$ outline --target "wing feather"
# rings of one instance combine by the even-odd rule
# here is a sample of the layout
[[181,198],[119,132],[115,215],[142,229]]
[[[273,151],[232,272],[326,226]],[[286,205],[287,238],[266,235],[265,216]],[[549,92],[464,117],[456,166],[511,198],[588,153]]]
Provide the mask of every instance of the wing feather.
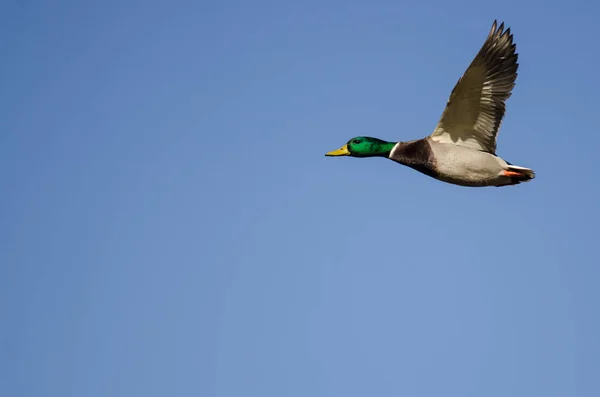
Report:
[[504,30],[504,22],[498,27],[495,20],[488,36],[482,47],[453,89],[441,118],[430,138],[434,141],[454,144],[495,154],[496,148],[496,137],[506,110],[506,100],[510,97],[517,77],[518,57],[510,28]]

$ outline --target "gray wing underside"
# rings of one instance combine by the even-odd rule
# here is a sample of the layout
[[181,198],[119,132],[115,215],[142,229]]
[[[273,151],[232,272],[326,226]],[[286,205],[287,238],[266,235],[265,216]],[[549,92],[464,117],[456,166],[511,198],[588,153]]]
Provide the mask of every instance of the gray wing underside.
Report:
[[496,150],[496,137],[506,110],[505,102],[511,95],[517,76],[518,62],[518,56],[510,29],[504,30],[504,22],[498,28],[495,20],[489,34],[482,47],[452,91],[443,114],[430,139],[437,142],[450,143],[494,154]]

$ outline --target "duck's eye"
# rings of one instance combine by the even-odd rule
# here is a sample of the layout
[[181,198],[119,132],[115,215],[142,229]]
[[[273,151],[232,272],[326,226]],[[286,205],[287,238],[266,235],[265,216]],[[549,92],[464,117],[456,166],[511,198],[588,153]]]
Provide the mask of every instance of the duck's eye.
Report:
[[354,142],[352,143],[358,144],[361,142],[357,139],[356,139],[352,141]]

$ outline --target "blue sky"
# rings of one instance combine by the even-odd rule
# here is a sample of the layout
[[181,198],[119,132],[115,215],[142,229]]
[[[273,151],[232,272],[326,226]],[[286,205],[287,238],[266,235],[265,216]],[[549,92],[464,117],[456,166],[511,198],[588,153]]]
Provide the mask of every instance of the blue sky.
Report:
[[[508,396],[600,396],[599,254],[597,250],[600,192],[598,172],[598,98],[597,6],[590,2],[441,2],[352,1],[264,2],[141,2],[10,1],[2,4],[1,42],[0,195],[0,395],[13,397],[178,396],[226,397],[253,396]],[[479,49],[495,17],[511,26],[520,56],[519,75],[498,140],[498,153],[512,163],[536,169],[535,181],[510,188],[469,189],[445,184],[383,159],[325,158],[324,154],[359,134],[390,140],[412,140],[432,133],[452,88]]]

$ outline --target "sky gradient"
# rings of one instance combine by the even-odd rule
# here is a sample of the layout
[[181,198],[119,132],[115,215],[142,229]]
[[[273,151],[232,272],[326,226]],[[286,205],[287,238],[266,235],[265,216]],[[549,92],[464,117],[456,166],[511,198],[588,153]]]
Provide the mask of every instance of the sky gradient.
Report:
[[[0,396],[15,397],[251,396],[596,397],[600,394],[600,263],[598,245],[600,189],[597,120],[600,87],[597,18],[600,8],[592,2],[507,1],[503,3],[362,1],[253,2],[47,1],[4,1],[1,14],[0,231]],[[511,27],[519,55],[519,74],[498,139],[498,154],[511,163],[535,169],[538,177],[530,183],[504,188],[464,188],[443,183],[384,159],[325,158],[324,154],[360,134],[391,140],[417,139],[432,133],[453,87],[483,43],[495,18]]]

